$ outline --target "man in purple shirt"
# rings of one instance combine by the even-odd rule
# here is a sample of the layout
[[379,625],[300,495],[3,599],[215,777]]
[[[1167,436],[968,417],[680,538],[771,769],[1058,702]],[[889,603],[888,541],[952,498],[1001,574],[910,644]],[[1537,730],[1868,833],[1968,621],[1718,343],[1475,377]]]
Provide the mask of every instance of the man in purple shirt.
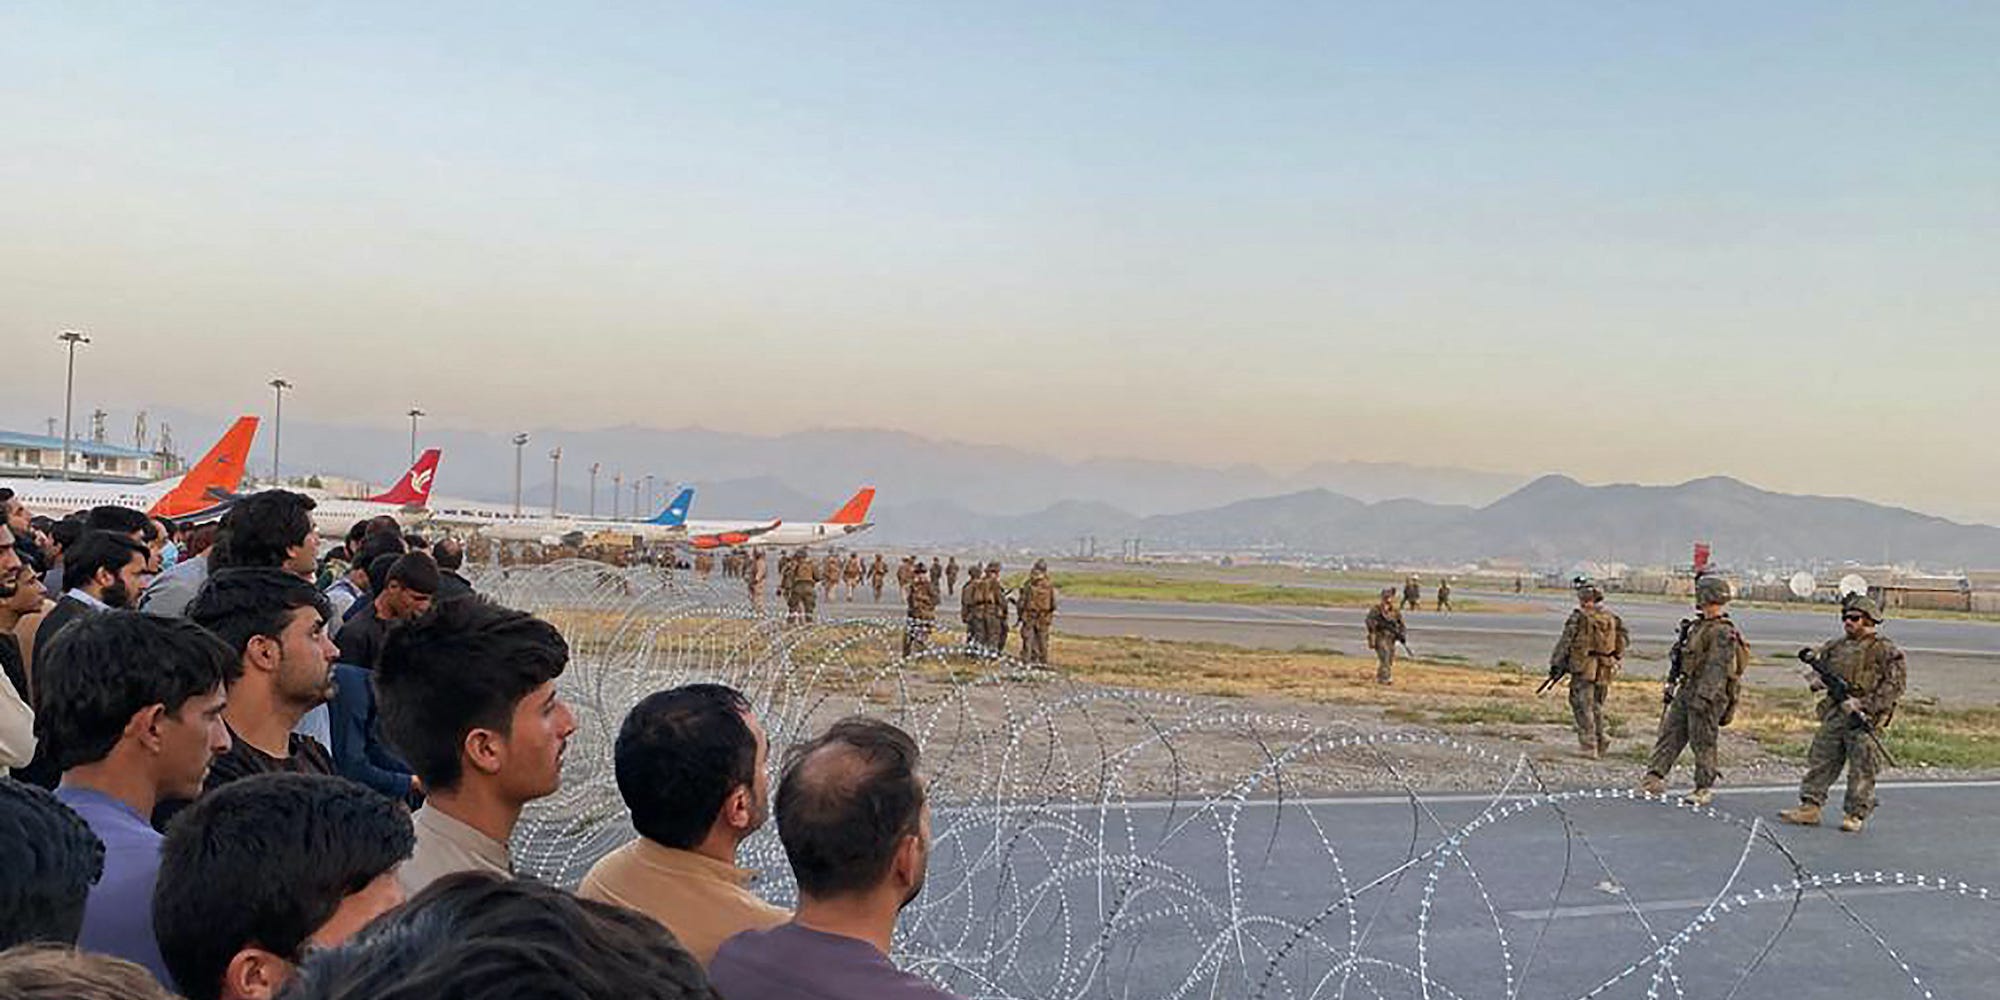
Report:
[[151,617],[135,611],[114,610],[84,617],[70,624],[44,654],[38,723],[52,738],[63,779],[55,795],[78,814],[105,845],[103,875],[87,899],[78,947],[137,962],[170,984],[153,930],[151,906],[162,839],[147,820],[161,798],[198,796],[211,761],[231,745],[222,717],[226,686],[240,670],[239,657],[211,634],[188,620]]
[[825,734],[788,754],[774,807],[780,835],[800,891],[795,918],[771,929],[742,932],[722,944],[708,970],[716,991],[732,1000],[952,1000],[952,995],[916,975],[898,969],[888,958],[898,913],[922,890],[931,843],[929,811],[915,741],[896,726],[859,716],[836,722]]

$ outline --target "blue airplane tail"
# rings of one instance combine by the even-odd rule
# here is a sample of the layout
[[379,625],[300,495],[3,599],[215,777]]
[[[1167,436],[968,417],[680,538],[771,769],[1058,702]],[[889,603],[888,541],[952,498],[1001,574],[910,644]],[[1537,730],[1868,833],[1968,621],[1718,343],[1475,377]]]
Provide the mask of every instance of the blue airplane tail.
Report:
[[690,510],[694,494],[694,488],[685,488],[676,496],[662,512],[646,523],[665,526],[679,526],[685,523]]

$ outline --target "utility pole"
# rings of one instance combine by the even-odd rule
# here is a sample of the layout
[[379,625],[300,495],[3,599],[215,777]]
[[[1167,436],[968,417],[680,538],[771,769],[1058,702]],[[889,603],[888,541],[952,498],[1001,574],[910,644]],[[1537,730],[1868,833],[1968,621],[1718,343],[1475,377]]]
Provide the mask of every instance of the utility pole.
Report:
[[284,392],[292,387],[291,383],[281,377],[272,379],[268,384],[274,389],[275,405],[273,428],[273,447],[272,481],[275,486],[280,482],[279,464],[282,426],[282,401]]
[[631,507],[631,516],[633,520],[639,520],[640,502],[640,496],[641,484],[635,479],[631,484],[633,499]]
[[411,422],[409,453],[409,461],[411,465],[415,464],[417,453],[417,432],[419,419],[427,415],[421,408],[412,407],[406,414]]
[[91,439],[93,443],[102,444],[107,442],[106,420],[109,413],[100,407],[93,410],[90,416],[91,424]]
[[597,480],[600,469],[600,463],[594,462],[589,467],[589,478],[590,484],[588,516],[595,520],[595,502],[597,486]]
[[516,454],[514,484],[514,493],[513,514],[518,517],[522,511],[522,471],[523,449],[529,440],[529,435],[525,433],[517,433],[512,439]]
[[91,342],[88,336],[76,330],[65,330],[58,334],[57,340],[67,343],[68,353],[63,424],[62,480],[71,480],[70,457],[72,436],[72,417],[75,350],[79,344],[87,344]]
[[623,483],[622,470],[613,474],[613,503],[612,520],[618,520],[620,515],[620,506],[622,499],[622,487]]
[[552,462],[552,475],[550,513],[551,518],[558,516],[559,502],[560,462],[562,455],[562,449],[558,446],[550,451],[549,456]]
[[635,519],[642,519],[642,515],[650,516],[655,507],[654,481],[656,477],[652,474],[648,474],[644,477],[645,493],[645,505],[636,509],[634,513]]

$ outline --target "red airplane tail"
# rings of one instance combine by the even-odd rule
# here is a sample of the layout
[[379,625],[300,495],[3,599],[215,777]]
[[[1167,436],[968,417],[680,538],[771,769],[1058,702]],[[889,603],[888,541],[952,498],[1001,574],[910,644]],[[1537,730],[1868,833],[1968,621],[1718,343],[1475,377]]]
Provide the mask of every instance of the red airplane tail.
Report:
[[389,504],[422,506],[427,504],[440,456],[439,449],[427,449],[390,491],[366,499],[372,502]]
[[828,524],[859,524],[864,522],[875,494],[875,489],[871,487],[863,487],[847,503],[830,518]]
[[233,494],[241,484],[250,450],[259,422],[256,416],[239,417],[210,450],[182,476],[180,482],[153,504],[149,511],[153,515],[171,518],[191,516],[207,511],[219,504],[215,493]]

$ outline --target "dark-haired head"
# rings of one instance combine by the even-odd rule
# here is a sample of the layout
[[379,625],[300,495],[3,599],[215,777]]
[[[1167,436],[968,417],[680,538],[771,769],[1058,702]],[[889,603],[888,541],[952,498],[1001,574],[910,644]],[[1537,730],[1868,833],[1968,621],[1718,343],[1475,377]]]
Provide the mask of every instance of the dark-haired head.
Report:
[[211,569],[245,566],[277,567],[310,579],[317,561],[317,539],[311,514],[317,504],[311,497],[291,491],[274,489],[255,493],[237,500],[223,517],[221,528],[208,558]]
[[89,890],[101,876],[105,849],[85,821],[45,789],[0,778],[0,871],[7,873],[0,880],[0,950],[29,942],[76,943]]
[[826,733],[788,752],[774,806],[779,832],[802,897],[826,899],[894,890],[906,905],[921,890],[929,849],[928,814],[917,745],[907,733],[888,723],[867,717],[852,717],[835,722]]
[[116,505],[100,505],[89,510],[83,518],[85,530],[114,532],[132,537],[136,541],[145,541],[144,534],[151,530],[150,519],[143,511]]
[[212,572],[187,608],[187,617],[212,632],[236,652],[242,664],[244,678],[269,687],[271,703],[291,706],[302,712],[329,701],[333,695],[332,664],[337,652],[325,632],[331,610],[326,598],[308,582],[278,568],[235,567]]
[[730,849],[761,826],[768,814],[766,781],[763,775],[765,740],[743,696],[732,688],[714,684],[693,684],[653,694],[634,707],[622,723],[613,752],[618,788],[630,811],[634,828],[645,838],[673,848],[693,849],[717,831]]
[[502,798],[524,802],[552,793],[559,785],[561,752],[576,723],[553,685],[568,662],[568,646],[559,632],[541,619],[470,596],[441,602],[428,613],[391,630],[379,655],[375,677],[382,732],[432,790],[453,790],[466,780],[488,781]]
[[442,878],[342,946],[311,957],[300,971],[286,1000],[645,1000],[712,1000],[716,996],[699,965],[658,922],[629,910],[581,899],[533,881],[504,879],[485,873],[459,873]]
[[370,567],[371,585],[376,574],[376,568],[386,561],[388,565],[381,575],[381,585],[372,587],[378,616],[385,620],[404,621],[417,617],[428,610],[440,584],[438,567],[427,552],[413,551],[391,558],[385,555],[374,560]]
[[64,552],[64,581],[66,586],[84,590],[112,608],[131,607],[144,585],[145,571],[152,554],[147,547],[126,534],[98,530],[87,532]]
[[206,630],[188,620],[153,617],[136,611],[113,611],[80,617],[63,628],[37,658],[38,691],[36,733],[61,771],[105,762],[117,754],[120,769],[147,776],[161,797],[193,798],[200,793],[209,762],[230,745],[221,717],[225,684],[235,679],[241,667],[238,656]]
[[310,947],[334,947],[403,900],[394,869],[413,853],[412,822],[401,804],[353,781],[324,775],[265,774],[230,782],[204,795],[172,822],[164,843],[153,901],[153,926],[167,967],[188,1000],[254,995],[281,985]]

